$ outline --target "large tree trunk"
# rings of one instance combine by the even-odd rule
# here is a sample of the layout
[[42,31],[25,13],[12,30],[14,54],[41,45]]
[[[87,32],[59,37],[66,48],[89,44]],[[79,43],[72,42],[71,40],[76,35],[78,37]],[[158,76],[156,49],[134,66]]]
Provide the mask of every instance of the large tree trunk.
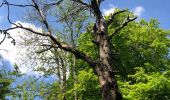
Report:
[[102,99],[105,100],[122,100],[122,96],[118,89],[117,81],[116,81],[113,68],[112,64],[113,62],[111,60],[111,55],[109,45],[107,40],[103,39],[102,41],[101,39],[100,50],[100,62],[96,67],[96,71],[99,78],[99,82],[101,87],[102,93]]
[[113,63],[111,49],[110,43],[109,36],[107,32],[107,26],[106,22],[102,16],[99,16],[97,19],[96,23],[94,27],[94,33],[93,33],[95,38],[95,42],[98,46],[99,50],[99,61],[97,65],[96,66],[95,70],[98,76],[100,85],[101,86],[102,94],[102,99],[105,100],[122,100],[122,96],[118,89],[117,81],[116,80],[115,76]]

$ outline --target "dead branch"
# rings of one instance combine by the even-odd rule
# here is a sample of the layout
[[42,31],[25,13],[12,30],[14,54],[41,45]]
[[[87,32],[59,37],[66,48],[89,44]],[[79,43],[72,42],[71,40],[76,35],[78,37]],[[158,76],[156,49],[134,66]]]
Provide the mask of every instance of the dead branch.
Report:
[[125,20],[124,22],[120,27],[116,28],[114,32],[109,36],[109,40],[112,39],[113,36],[126,26],[127,26],[127,24],[135,20],[136,18],[137,20],[137,17],[131,18],[129,18],[129,15]]
[[108,27],[109,26],[115,18],[115,16],[121,13],[123,13],[127,11],[128,10],[123,10],[116,12],[112,14],[107,22]]

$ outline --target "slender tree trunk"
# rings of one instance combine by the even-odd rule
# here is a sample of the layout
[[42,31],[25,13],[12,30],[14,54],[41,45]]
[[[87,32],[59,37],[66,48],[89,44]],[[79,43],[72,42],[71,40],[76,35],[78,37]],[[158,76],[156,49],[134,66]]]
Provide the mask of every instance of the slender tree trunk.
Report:
[[[72,55],[72,70],[74,82],[74,85],[77,84],[77,77],[76,64],[76,60],[75,55]],[[74,23],[71,23],[70,27],[71,25],[70,29],[72,29],[70,31],[71,35],[70,33],[71,41],[71,45],[74,47],[76,47],[76,43],[74,37],[74,33],[73,29],[74,31],[73,26],[72,24]],[[78,100],[77,94],[77,90],[75,88],[74,95],[74,100]]]
[[[61,73],[60,69],[59,58],[55,58],[58,59],[56,61],[57,65],[56,69],[57,67],[57,73],[59,85],[59,91],[61,95],[62,93],[62,82]],[[59,98],[61,97],[56,97]]]
[[[77,84],[77,80],[76,67],[76,59],[74,55],[73,54],[73,59],[72,57],[73,63],[73,73],[74,85]],[[75,90],[74,93],[74,100],[78,100],[77,97],[77,90]]]
[[66,70],[67,72],[66,67],[65,61],[66,57],[65,55],[67,54],[65,52],[60,54],[58,54],[58,52],[55,48],[55,56],[54,54],[56,61],[57,65],[56,69],[57,67],[57,73],[59,85],[60,95],[58,97],[59,100],[66,100],[65,95],[64,95],[66,91]]
[[[63,77],[62,78],[62,86],[61,84],[62,88],[62,100],[66,100],[65,94],[66,90],[66,70],[67,72],[66,68],[66,64],[64,63],[64,59],[67,57],[62,58],[64,57],[59,58],[61,59],[62,73]],[[66,55],[66,53],[63,54]]]

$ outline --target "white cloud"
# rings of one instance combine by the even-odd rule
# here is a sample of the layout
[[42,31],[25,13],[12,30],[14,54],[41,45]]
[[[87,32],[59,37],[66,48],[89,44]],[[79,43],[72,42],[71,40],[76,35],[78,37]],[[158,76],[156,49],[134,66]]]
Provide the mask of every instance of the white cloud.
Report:
[[133,14],[139,17],[141,17],[142,13],[146,10],[141,6],[137,6],[134,10],[133,12],[135,13]]
[[[6,38],[4,42],[0,45],[0,52],[2,56],[8,59],[13,63],[17,62],[16,61],[15,59],[17,56],[17,52],[20,51],[16,48],[17,47],[12,44],[14,43],[11,43],[12,39],[8,38]],[[14,30],[10,30],[9,33],[15,40],[17,43],[20,39],[20,36],[24,34],[24,30],[20,29],[12,29]],[[18,21],[14,24],[16,24],[20,23],[22,26],[26,27],[30,27],[34,29],[36,29],[35,25],[29,23],[25,23]],[[1,41],[3,37],[1,33],[0,35],[0,39]],[[13,25],[10,27],[14,27]]]
[[[23,57],[27,56],[26,53],[23,53],[27,51],[26,50],[24,47],[23,49],[19,48],[20,44],[19,46],[18,42],[21,41],[21,36],[24,37],[28,37],[25,35],[26,31],[21,29],[15,29],[10,31],[9,30],[9,34],[15,39],[16,43],[15,47],[12,42],[11,44],[11,39],[6,38],[4,42],[0,45],[0,53],[4,58],[9,60],[12,64],[16,63],[20,66],[20,63],[18,63],[17,59],[21,57],[25,58]],[[16,24],[20,23],[22,26],[32,28],[33,30],[42,31],[42,29],[41,28],[37,28],[35,25],[28,23],[18,21],[14,23]],[[31,70],[27,68],[24,66],[25,67],[20,67],[20,68],[21,72],[26,73],[30,72]],[[2,34],[0,34],[0,40],[2,40]],[[13,25],[10,27],[14,27]],[[19,54],[20,53],[22,54]]]
[[102,11],[104,16],[107,16],[113,13],[114,13],[114,12],[117,7],[113,5],[111,5],[111,8],[107,9],[103,9]]

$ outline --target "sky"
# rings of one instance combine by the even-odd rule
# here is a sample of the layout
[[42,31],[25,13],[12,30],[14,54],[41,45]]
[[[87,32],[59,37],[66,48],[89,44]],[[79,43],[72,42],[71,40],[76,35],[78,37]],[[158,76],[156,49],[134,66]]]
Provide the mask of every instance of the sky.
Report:
[[170,5],[170,0],[105,0],[105,3],[104,1],[101,8],[107,10],[113,8],[117,8],[126,9],[126,8],[132,11],[136,11],[136,13],[140,16],[137,18],[143,18],[147,20],[151,19],[149,18],[154,18],[158,19],[160,23],[160,27],[164,29],[170,29],[170,8],[169,3]]
[[[155,18],[159,20],[161,24],[160,23],[160,27],[166,29],[170,29],[170,5],[169,7],[170,1],[168,0],[106,0],[102,3],[101,10],[103,11],[110,10],[108,9],[118,8],[125,9],[127,8],[132,11],[136,10],[136,12],[139,16],[139,18],[143,18],[147,20],[149,20],[151,18]],[[18,21],[20,17],[23,17],[23,12],[24,14],[23,9],[17,8],[11,8],[11,14],[13,21]],[[6,13],[7,15],[5,8],[1,8],[0,11],[0,27],[10,25],[5,21]],[[14,3],[25,4],[23,3],[30,1],[28,0],[8,0],[9,2]],[[4,0],[0,0],[1,3]],[[20,13],[21,11],[22,13]],[[15,13],[12,13],[13,12]]]
[[[115,8],[125,9],[129,9],[130,11],[134,12],[134,14],[138,16],[138,20],[143,19],[149,20],[150,18],[154,18],[158,19],[160,23],[160,27],[164,29],[170,29],[170,8],[169,3],[170,5],[170,0],[106,0],[102,3],[101,8],[101,9],[104,15],[107,15],[113,12]],[[16,62],[15,61],[15,58],[17,54],[16,52],[17,52],[16,48],[9,42],[11,42],[10,40],[6,40],[1,46],[0,44],[0,52],[2,55],[12,63]],[[24,13],[25,15],[26,13],[23,8],[19,8],[13,7],[14,8],[10,8],[11,15],[10,15],[13,22],[21,21],[21,22],[23,21],[21,17],[24,17]],[[10,27],[12,26],[8,23],[7,22],[7,12],[6,7],[2,7],[1,9],[0,7],[0,28],[5,28]],[[30,0],[6,0],[12,3],[24,4],[25,3],[29,1]],[[1,49],[6,49],[9,51],[7,52],[6,52],[2,50]],[[23,69],[21,70],[25,71],[28,69]],[[1,3],[4,0],[0,0]],[[2,36],[0,34],[0,40]]]

